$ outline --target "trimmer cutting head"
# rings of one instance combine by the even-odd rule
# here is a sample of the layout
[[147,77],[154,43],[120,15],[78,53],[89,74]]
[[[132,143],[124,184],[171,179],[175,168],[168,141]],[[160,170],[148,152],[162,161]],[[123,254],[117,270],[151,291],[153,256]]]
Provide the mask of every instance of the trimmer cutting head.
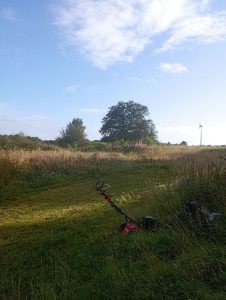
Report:
[[107,184],[106,185],[104,180],[100,180],[96,182],[96,189],[108,202],[116,211],[125,217],[126,221],[126,223],[124,223],[120,226],[120,230],[124,236],[135,231],[140,228],[144,229],[144,230],[149,232],[153,232],[157,230],[159,224],[157,219],[150,216],[143,217],[141,221],[141,226],[135,221],[121,210],[121,209],[116,206],[111,199],[111,197],[107,192],[106,194],[105,189],[109,188],[111,186]]

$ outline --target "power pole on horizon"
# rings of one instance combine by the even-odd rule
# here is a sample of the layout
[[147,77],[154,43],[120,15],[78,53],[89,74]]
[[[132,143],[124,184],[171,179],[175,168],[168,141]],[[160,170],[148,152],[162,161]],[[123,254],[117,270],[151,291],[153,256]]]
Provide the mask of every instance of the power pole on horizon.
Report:
[[201,129],[200,134],[200,147],[202,144],[202,129],[203,125],[200,124],[199,127]]

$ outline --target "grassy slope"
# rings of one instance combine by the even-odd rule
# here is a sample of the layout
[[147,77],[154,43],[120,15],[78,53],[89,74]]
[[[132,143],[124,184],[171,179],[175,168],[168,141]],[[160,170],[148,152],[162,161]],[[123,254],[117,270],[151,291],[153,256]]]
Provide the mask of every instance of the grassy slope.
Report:
[[[222,238],[208,239],[200,237],[198,232],[189,231],[180,224],[173,230],[162,228],[155,234],[148,234],[141,232],[123,238],[118,231],[118,226],[125,221],[95,192],[94,183],[100,177],[96,174],[65,186],[39,190],[29,195],[19,196],[12,201],[6,200],[1,203],[0,210],[1,216],[0,253],[1,273],[0,298],[5,299],[183,299],[222,299],[226,296],[224,288],[224,277],[225,255]],[[162,164],[144,164],[139,168],[129,169],[115,173],[106,175],[105,180],[112,186],[110,191],[115,193],[113,200],[129,214],[137,219],[144,215],[148,214],[161,217],[161,201],[174,201],[174,194],[169,191],[165,192],[165,196],[160,196],[154,199],[154,191],[155,187],[173,180],[174,175],[171,166]]]

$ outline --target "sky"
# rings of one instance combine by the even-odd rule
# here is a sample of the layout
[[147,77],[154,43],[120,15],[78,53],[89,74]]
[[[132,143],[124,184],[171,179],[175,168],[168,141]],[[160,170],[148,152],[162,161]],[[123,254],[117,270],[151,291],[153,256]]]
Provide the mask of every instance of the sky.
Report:
[[89,140],[102,139],[99,131],[102,125],[102,120],[112,106],[120,101],[127,102],[132,100],[148,107],[150,117],[156,126],[160,142],[173,144],[185,141],[190,145],[199,145],[202,125],[202,145],[226,145],[226,0],[66,0],[40,0],[36,1],[24,0],[0,0],[0,134],[16,134],[22,132],[26,135],[38,137],[44,140],[51,140],[60,136],[60,130],[75,118],[81,118]]

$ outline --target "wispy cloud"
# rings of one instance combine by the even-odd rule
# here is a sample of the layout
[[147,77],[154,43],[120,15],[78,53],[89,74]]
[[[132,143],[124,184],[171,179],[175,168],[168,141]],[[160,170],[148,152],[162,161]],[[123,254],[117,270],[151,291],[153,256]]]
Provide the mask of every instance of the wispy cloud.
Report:
[[0,14],[1,18],[2,18],[11,22],[15,22],[19,20],[17,19],[15,10],[14,10],[10,7],[5,7],[7,8],[3,8],[0,12]]
[[158,51],[165,51],[174,49],[178,46],[184,43],[193,42],[210,43],[217,42],[225,40],[226,34],[226,11],[221,12],[217,12],[213,14],[198,15],[194,15],[181,20],[172,27],[172,32],[171,36],[162,46]]
[[128,77],[125,79],[132,81],[137,82],[135,81],[139,82],[143,81],[141,82],[147,82],[152,84],[156,84],[159,82],[154,78],[148,79],[137,77]]
[[91,108],[85,108],[83,109],[77,109],[76,111],[80,112],[91,113],[102,113],[107,111],[105,109]]
[[[128,1],[120,0],[101,0],[97,1],[89,0],[70,0],[60,1],[58,0],[53,8],[54,18],[54,23],[60,30],[63,34],[65,43],[73,46],[83,55],[95,65],[101,68],[105,68],[118,62],[132,62],[135,56],[144,50],[147,45],[152,44],[160,51],[173,50],[184,43],[193,42],[210,43],[225,40],[226,36],[226,11],[214,12],[210,12],[210,5],[211,1],[205,0],[171,0],[169,5],[169,0],[132,0]],[[162,45],[154,45],[155,38],[163,34],[165,39]]]
[[160,65],[160,69],[164,72],[175,73],[183,73],[188,71],[188,69],[184,66],[182,64],[176,63],[163,63]]
[[149,79],[145,80],[149,83],[153,84],[157,84],[159,82],[154,78]]
[[89,113],[95,113],[93,114],[100,113],[106,113],[107,110],[106,109],[94,108],[82,108],[78,109],[80,108],[70,107],[65,108],[70,111],[76,112]]
[[67,91],[65,92],[73,92],[78,89],[79,85],[75,84],[73,85],[67,86],[65,90]]

